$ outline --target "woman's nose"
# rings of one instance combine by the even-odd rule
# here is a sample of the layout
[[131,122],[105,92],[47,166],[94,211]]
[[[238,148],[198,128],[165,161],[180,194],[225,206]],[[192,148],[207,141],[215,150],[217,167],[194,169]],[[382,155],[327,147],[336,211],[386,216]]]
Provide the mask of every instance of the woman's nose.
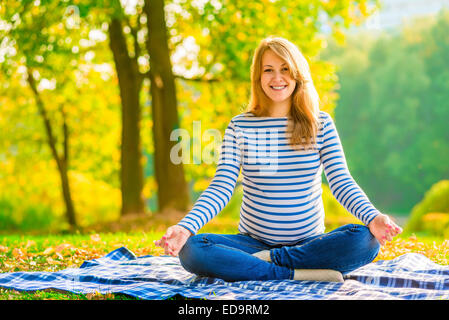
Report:
[[272,73],[272,77],[275,79],[281,79],[284,75],[279,71],[275,71]]

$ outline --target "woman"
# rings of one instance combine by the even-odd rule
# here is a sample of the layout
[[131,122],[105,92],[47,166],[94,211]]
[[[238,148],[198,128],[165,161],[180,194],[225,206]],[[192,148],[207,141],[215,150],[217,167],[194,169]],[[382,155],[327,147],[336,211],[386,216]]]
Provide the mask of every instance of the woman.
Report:
[[[201,195],[190,212],[176,226],[171,226],[160,240],[155,241],[156,245],[164,248],[166,253],[175,256],[179,254],[180,262],[186,270],[199,275],[221,278],[227,281],[283,279],[333,281],[343,281],[342,275],[373,261],[381,246],[402,231],[390,218],[376,209],[350,175],[339,137],[332,119],[327,113],[319,110],[319,98],[313,83],[307,61],[296,46],[287,40],[277,37],[269,37],[261,42],[254,55],[251,70],[252,91],[248,112],[235,116],[227,127],[215,176],[208,188]],[[231,197],[241,169],[243,177],[243,199],[240,213],[239,234],[226,235],[218,234],[196,234],[203,226],[222,210]],[[321,176],[323,168],[333,194],[340,203],[364,224],[346,225],[324,234],[324,211],[321,196]]]

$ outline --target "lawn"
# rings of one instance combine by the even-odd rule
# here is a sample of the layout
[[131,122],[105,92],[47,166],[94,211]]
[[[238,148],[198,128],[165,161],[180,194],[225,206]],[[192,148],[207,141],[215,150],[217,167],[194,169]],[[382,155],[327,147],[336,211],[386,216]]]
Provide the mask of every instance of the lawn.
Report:
[[[125,246],[138,256],[147,255],[163,255],[163,250],[154,246],[153,241],[160,238],[164,232],[164,228],[145,232],[115,232],[57,235],[0,235],[0,272],[31,271],[56,271],[70,267],[78,267],[86,260],[98,258],[117,248]],[[392,259],[402,254],[410,252],[421,253],[437,263],[445,265],[449,265],[449,240],[432,238],[427,236],[413,236],[401,236],[384,246],[376,260]],[[50,291],[28,292],[19,292],[14,290],[0,289],[0,299],[28,300],[49,299],[63,300],[68,299],[81,300],[104,299],[135,299],[124,295],[94,293],[85,295],[65,293]],[[217,231],[213,225],[203,231],[212,232],[233,232],[232,229]]]

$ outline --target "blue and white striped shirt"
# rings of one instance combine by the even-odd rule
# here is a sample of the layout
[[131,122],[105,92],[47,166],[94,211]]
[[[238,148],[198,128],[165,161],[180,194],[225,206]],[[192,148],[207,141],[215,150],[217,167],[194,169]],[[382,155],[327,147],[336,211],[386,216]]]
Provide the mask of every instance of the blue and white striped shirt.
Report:
[[341,143],[334,122],[328,113],[320,111],[315,150],[303,150],[293,149],[289,142],[290,134],[287,130],[287,117],[257,117],[250,113],[244,113],[234,117],[226,129],[216,173],[209,186],[200,196],[191,210],[178,224],[188,229],[194,234],[221,211],[231,199],[240,171],[242,171],[243,199],[240,211],[239,231],[272,245],[285,244],[293,244],[301,240],[324,232],[324,209],[322,199],[322,172],[323,168],[333,195],[346,209],[366,225],[379,213],[349,173]]

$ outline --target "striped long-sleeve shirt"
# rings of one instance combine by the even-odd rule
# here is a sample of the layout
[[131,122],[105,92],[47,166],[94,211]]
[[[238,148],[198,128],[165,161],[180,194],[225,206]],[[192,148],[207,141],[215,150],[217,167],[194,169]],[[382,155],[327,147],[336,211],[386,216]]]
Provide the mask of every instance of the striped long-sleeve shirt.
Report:
[[257,117],[250,113],[239,114],[233,118],[226,129],[215,175],[207,189],[202,193],[191,210],[178,224],[188,229],[194,234],[223,209],[231,198],[240,172],[242,172],[243,198],[240,211],[239,231],[272,245],[283,244],[292,244],[304,239],[324,232],[324,209],[322,199],[322,172],[323,168],[333,196],[352,214],[366,225],[380,213],[371,203],[366,195],[356,183],[349,172],[339,136],[332,118],[326,112],[320,111],[319,124],[315,150],[300,150],[292,148],[289,142],[290,135],[287,131],[287,117]]

